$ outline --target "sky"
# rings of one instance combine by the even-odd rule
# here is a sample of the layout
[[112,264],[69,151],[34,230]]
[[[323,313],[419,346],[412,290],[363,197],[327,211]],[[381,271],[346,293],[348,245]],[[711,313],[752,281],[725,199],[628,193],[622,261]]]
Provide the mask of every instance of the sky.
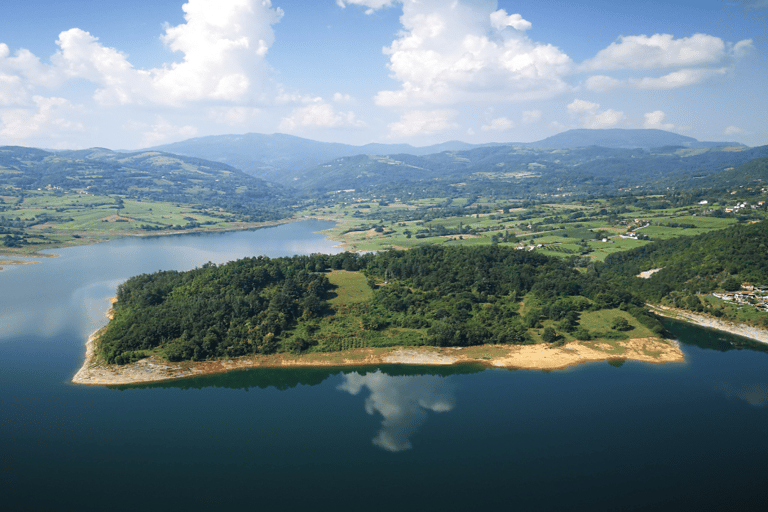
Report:
[[284,133],[321,141],[361,145],[372,142],[428,145],[456,139],[471,143],[536,141],[572,128],[658,128],[709,141],[737,141],[750,146],[768,145],[768,0],[648,0],[641,2],[550,0],[136,0],[130,2],[107,0],[10,0],[0,11],[0,144],[57,149],[90,148],[137,149],[208,135],[250,133]]

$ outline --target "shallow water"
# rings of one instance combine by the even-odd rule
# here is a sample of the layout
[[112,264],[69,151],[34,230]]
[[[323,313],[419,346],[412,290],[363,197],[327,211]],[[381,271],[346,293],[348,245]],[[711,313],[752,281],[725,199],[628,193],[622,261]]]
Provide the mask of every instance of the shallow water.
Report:
[[672,321],[666,324],[681,342],[687,361],[681,364],[593,363],[555,372],[490,370],[469,366],[445,367],[384,366],[359,368],[250,370],[167,383],[112,388],[75,386],[68,381],[82,363],[86,336],[105,323],[104,313],[117,285],[131,275],[163,269],[182,269],[257,254],[276,255],[335,251],[332,243],[313,233],[327,224],[307,222],[248,232],[125,240],[59,251],[60,257],[0,272],[0,451],[3,510],[198,510],[243,508],[292,509],[460,509],[493,506],[526,510],[599,509],[755,509],[764,501],[765,460],[768,453],[768,355],[766,347]]

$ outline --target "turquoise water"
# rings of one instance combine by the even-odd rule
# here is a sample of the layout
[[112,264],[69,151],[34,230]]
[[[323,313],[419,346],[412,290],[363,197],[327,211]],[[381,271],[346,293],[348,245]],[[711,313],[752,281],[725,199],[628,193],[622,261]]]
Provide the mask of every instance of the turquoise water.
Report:
[[60,257],[0,272],[0,484],[3,510],[199,510],[247,508],[296,510],[403,509],[455,510],[490,506],[524,510],[649,510],[761,509],[765,499],[768,414],[768,354],[763,346],[678,323],[667,323],[687,354],[684,364],[594,363],[555,372],[488,370],[478,367],[425,367],[391,366],[357,368],[252,370],[166,383],[109,388],[76,386],[68,382],[82,362],[86,335],[105,323],[104,313],[118,283],[132,275],[167,268],[183,269],[253,254],[278,255],[334,251],[334,244],[313,233],[327,225],[310,221],[250,232],[126,240],[58,251]]

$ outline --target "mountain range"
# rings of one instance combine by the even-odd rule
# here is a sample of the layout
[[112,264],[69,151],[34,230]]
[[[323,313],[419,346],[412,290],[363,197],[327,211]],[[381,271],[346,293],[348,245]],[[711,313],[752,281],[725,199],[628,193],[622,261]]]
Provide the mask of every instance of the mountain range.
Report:
[[527,143],[507,143],[473,144],[457,141],[452,141],[424,147],[415,147],[408,144],[381,144],[375,143],[359,146],[337,143],[321,142],[284,134],[259,134],[223,135],[194,138],[170,144],[147,148],[141,151],[158,151],[199,158],[224,163],[265,180],[288,184],[294,181],[295,173],[339,158],[366,155],[388,156],[393,155],[425,156],[447,152],[467,151],[485,147],[510,147],[545,149],[568,149],[595,146],[616,149],[649,149],[663,147],[693,148],[744,147],[739,142],[701,142],[693,138],[666,131],[650,129],[635,130],[613,129],[578,129],[564,132],[537,142]]
[[372,144],[363,146],[324,143],[286,135],[265,135],[253,134],[206,137],[130,153],[101,148],[52,152],[39,149],[8,146],[0,148],[0,186],[17,191],[44,189],[111,195],[214,206],[260,220],[277,218],[309,198],[321,198],[324,193],[351,189],[377,198],[474,197],[536,198],[563,196],[582,196],[675,189],[681,190],[748,185],[768,180],[768,146],[749,148],[737,143],[701,143],[692,138],[657,130],[572,130],[537,143],[473,145],[454,141],[418,149],[405,145]]

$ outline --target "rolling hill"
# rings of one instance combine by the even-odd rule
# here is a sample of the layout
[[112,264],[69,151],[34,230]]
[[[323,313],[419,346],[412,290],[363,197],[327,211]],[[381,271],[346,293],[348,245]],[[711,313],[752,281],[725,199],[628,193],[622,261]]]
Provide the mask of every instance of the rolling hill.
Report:
[[73,151],[50,152],[32,148],[7,146],[0,148],[0,185],[21,191],[43,189],[78,192],[99,195],[115,194],[158,201],[191,203],[213,206],[248,214],[261,221],[283,217],[281,210],[287,205],[287,195],[283,188],[256,178],[228,165],[190,157],[158,152],[121,153],[101,148]]

